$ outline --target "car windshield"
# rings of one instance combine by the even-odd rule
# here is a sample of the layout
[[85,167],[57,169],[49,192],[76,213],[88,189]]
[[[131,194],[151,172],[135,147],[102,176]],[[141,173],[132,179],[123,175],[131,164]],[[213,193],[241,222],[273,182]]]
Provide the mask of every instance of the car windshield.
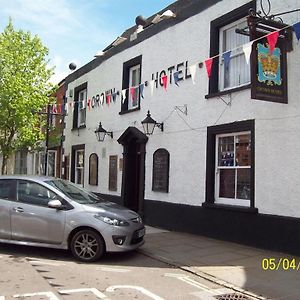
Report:
[[46,181],[45,182],[53,187],[54,187],[76,202],[82,204],[93,204],[97,203],[104,202],[95,195],[83,189],[78,187],[74,184],[64,180],[56,179],[54,180],[50,180]]

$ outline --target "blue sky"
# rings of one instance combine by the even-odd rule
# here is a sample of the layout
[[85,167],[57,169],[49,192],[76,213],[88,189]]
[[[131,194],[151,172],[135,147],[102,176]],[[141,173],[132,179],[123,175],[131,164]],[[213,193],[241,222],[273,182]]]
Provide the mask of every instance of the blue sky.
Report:
[[50,65],[55,67],[55,75],[52,79],[53,82],[57,83],[71,72],[68,67],[70,62],[74,62],[80,67],[93,59],[94,54],[98,51],[103,49],[119,36],[128,28],[134,25],[136,16],[141,15],[148,17],[154,14],[168,5],[176,1],[174,0],[9,0],[0,0],[0,30],[2,31],[8,23],[9,17],[11,17],[15,28],[29,31],[33,34],[37,34],[42,40],[44,45],[49,48]]

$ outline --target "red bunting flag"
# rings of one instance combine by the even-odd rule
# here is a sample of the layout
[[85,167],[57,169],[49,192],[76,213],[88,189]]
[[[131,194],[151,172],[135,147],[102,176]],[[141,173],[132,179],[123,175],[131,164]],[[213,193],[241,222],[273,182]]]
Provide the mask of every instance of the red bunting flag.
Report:
[[279,32],[278,31],[274,31],[276,32],[273,32],[267,35],[267,39],[269,46],[269,50],[270,54],[272,54],[274,50],[276,44],[279,36]]
[[52,109],[52,113],[57,113],[57,108],[56,104],[54,104]]
[[131,87],[130,90],[130,92],[132,100],[133,102],[135,99],[135,87]]
[[209,59],[205,60],[205,64],[207,72],[208,77],[209,77],[211,76],[211,72],[213,60],[213,58],[207,58]]
[[106,97],[106,102],[109,107],[111,100],[111,94],[107,94]]
[[169,76],[165,75],[161,77],[163,84],[164,89],[167,90],[167,87],[168,77]]

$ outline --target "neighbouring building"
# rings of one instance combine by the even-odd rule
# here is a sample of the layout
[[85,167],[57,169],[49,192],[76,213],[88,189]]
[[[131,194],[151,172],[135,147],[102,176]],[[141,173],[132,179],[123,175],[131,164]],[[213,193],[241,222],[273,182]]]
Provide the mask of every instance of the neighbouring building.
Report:
[[62,146],[63,141],[62,139],[63,135],[62,135],[64,127],[64,116],[65,110],[64,112],[65,102],[65,81],[63,80],[58,84],[58,88],[53,96],[57,99],[55,104],[50,106],[49,127],[49,134],[47,150],[48,155],[47,160],[47,175],[54,177],[62,177],[61,171],[62,169],[62,157],[63,153]]
[[[288,11],[295,11],[281,15],[282,22],[264,15],[267,10],[261,7],[261,1],[232,0],[178,0],[148,19],[136,18],[137,25],[127,30],[103,51],[101,55],[66,77],[66,109],[69,115],[65,118],[64,141],[64,173],[66,178],[106,198],[139,212],[147,224],[204,235],[266,248],[300,254],[300,186],[298,182],[300,163],[298,156],[300,152],[300,89],[299,82],[300,46],[296,36],[300,14],[297,10],[297,0],[282,1],[272,0],[269,16]],[[143,128],[150,119],[150,113],[155,126],[153,135],[145,135]],[[105,136],[102,142],[96,139],[95,131]]]
[[[62,161],[62,135],[64,123],[63,120],[65,92],[64,79],[58,85],[57,89],[53,96],[56,100],[54,104],[49,105],[41,114],[41,118],[47,119],[47,109],[49,109],[48,131],[49,130],[47,151],[48,155],[47,160],[47,176],[61,177]],[[45,148],[47,141],[47,136],[40,144],[39,149],[25,149],[15,152],[10,158],[8,163],[7,172],[9,174],[20,174],[41,175],[45,175]],[[46,136],[46,128],[41,128],[44,131]]]

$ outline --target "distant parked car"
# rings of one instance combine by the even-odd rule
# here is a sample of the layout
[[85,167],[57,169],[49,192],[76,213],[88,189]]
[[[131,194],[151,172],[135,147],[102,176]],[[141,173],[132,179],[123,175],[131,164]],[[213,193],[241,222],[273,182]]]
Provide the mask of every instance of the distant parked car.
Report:
[[13,176],[0,176],[0,242],[62,249],[70,249],[75,258],[82,261],[89,262],[98,260],[105,252],[118,252],[134,250],[144,243],[145,228],[139,215],[135,212],[111,202],[106,202],[100,199],[95,195],[67,181],[55,178],[38,176]]

